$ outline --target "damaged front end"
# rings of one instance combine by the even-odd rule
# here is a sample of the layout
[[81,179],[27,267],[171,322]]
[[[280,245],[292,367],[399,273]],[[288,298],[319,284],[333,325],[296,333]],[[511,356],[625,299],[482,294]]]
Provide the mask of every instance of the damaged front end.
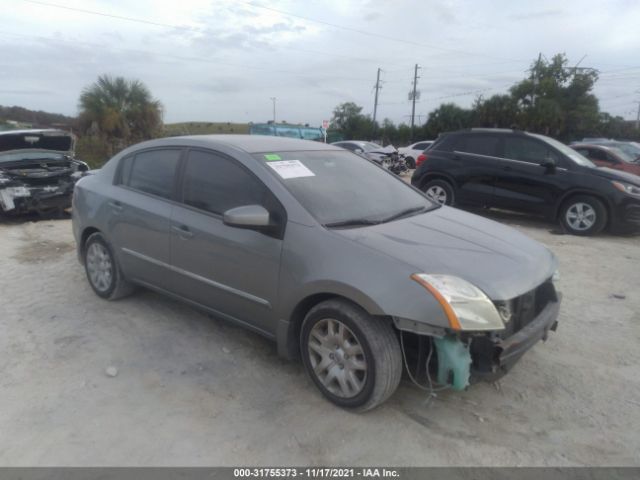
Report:
[[14,215],[35,212],[42,214],[61,211],[71,206],[71,200],[74,186],[77,180],[87,173],[88,167],[86,163],[73,158],[73,137],[70,133],[57,130],[23,130],[0,133],[0,213]]
[[515,363],[538,341],[547,339],[548,332],[556,330],[561,298],[561,294],[556,291],[553,281],[549,279],[535,289],[508,301],[492,302],[501,319],[502,327],[477,331],[446,329],[430,331],[409,320],[394,318],[394,322],[401,335],[403,351],[411,377],[417,382],[432,384],[432,380],[442,386],[447,386],[455,390],[463,390],[473,383],[479,381],[496,381],[508,372]]

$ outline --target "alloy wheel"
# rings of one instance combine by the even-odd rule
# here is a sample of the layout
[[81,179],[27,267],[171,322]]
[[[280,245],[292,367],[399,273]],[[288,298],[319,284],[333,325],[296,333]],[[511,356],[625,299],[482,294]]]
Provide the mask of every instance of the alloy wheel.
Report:
[[88,247],[86,255],[86,266],[90,281],[96,290],[100,292],[107,292],[111,286],[113,279],[113,263],[110,254],[104,245],[94,242]]
[[427,197],[438,203],[442,205],[446,204],[447,198],[447,193],[444,188],[438,185],[433,185],[427,189],[425,193],[426,193]]
[[571,228],[577,231],[585,231],[591,228],[595,224],[597,217],[596,212],[592,206],[583,202],[578,202],[569,207],[566,212],[566,220]]

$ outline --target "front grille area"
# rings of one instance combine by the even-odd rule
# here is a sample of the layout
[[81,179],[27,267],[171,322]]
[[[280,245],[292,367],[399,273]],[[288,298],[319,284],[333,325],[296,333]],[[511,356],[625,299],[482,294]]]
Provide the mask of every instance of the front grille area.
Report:
[[557,297],[555,289],[550,279],[538,287],[512,300],[512,316],[510,321],[505,325],[506,327],[502,333],[501,337],[506,338],[519,331],[539,315],[549,302],[557,301]]

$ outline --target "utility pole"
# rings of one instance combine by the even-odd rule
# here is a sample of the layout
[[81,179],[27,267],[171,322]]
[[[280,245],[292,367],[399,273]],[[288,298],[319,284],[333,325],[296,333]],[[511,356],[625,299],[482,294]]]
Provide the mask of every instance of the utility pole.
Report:
[[638,108],[636,122],[635,126],[636,130],[640,130],[640,101],[638,101]]
[[373,133],[375,137],[376,125],[376,120],[378,101],[380,87],[380,78],[381,68],[377,68],[377,75],[375,87],[375,94],[373,114]]
[[417,94],[417,87],[418,73],[419,65],[415,63],[414,73],[413,86],[413,90],[411,94],[412,103],[411,126],[411,139],[413,142],[414,138],[415,114],[415,106]]
[[541,60],[542,55],[540,51],[537,62],[532,70],[531,77],[532,75],[532,87],[531,104],[532,108],[535,104],[536,97],[535,99],[538,80],[539,78],[539,71]]
[[270,97],[271,100],[273,104],[273,122],[275,125],[276,121],[276,97]]

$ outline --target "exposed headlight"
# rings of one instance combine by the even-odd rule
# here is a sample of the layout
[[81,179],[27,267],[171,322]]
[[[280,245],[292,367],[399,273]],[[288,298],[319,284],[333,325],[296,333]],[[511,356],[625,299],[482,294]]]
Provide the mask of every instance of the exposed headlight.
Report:
[[551,279],[554,284],[557,283],[560,279],[561,278],[559,270],[555,270],[555,271],[553,274]]
[[613,186],[619,190],[625,193],[635,196],[640,197],[640,187],[630,184],[620,182],[616,181],[612,181]]
[[505,325],[509,323],[513,316],[513,301],[509,300],[510,301],[505,301],[495,302],[495,305],[502,320]]
[[410,277],[429,291],[441,305],[450,325],[453,330],[485,331],[490,330],[503,330],[505,326],[498,311],[493,303],[481,290],[470,283],[458,277],[446,275],[416,273]]

